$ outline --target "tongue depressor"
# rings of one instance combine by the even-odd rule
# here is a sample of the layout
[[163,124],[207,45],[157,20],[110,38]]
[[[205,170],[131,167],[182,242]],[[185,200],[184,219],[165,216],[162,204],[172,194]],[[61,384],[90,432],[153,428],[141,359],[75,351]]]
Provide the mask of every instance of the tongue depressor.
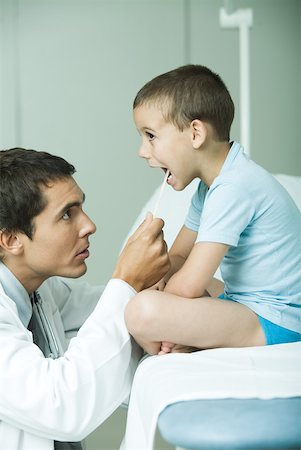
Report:
[[160,188],[159,194],[158,195],[157,200],[152,213],[154,218],[156,217],[156,215],[159,205],[161,199],[164,191],[165,186],[167,183],[167,179],[170,173],[168,170],[167,170]]

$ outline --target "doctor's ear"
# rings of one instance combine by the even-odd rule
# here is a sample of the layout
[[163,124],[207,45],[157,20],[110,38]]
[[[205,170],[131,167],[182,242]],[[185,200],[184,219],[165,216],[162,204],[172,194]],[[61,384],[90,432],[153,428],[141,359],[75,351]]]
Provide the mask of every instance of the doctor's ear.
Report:
[[9,231],[5,230],[0,230],[0,246],[2,250],[4,253],[13,255],[17,256],[23,252],[23,244],[19,236],[19,233]]
[[198,119],[194,119],[190,124],[190,126],[192,134],[192,142],[193,148],[198,149],[201,147],[206,140],[208,132],[207,128],[204,122]]

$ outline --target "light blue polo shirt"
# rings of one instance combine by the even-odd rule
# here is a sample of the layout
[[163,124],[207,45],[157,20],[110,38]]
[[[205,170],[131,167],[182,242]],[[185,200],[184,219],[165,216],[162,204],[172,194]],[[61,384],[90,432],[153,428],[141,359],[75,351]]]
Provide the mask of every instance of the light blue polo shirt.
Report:
[[219,174],[209,188],[201,181],[192,199],[185,226],[198,233],[196,242],[217,242],[227,244],[230,248],[223,260],[220,268],[225,285],[225,293],[226,297],[246,305],[256,313],[264,318],[285,328],[301,333],[301,213],[288,193],[272,175],[247,157],[239,143],[234,142]]

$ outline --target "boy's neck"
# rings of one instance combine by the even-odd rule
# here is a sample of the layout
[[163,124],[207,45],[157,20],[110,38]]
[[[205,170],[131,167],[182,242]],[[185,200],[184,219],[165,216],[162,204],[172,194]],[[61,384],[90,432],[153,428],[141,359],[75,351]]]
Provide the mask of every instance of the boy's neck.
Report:
[[200,179],[209,187],[211,186],[215,179],[219,174],[223,166],[229,152],[231,145],[229,142],[224,142],[210,141],[202,150],[202,161],[200,165]]

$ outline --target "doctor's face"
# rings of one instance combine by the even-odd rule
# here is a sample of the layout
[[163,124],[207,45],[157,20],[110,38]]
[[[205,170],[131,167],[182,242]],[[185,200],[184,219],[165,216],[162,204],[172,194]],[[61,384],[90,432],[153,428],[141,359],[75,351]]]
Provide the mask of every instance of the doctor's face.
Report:
[[40,284],[46,279],[54,275],[75,278],[79,277],[85,273],[87,268],[85,261],[89,254],[88,248],[90,235],[96,231],[95,225],[83,211],[82,207],[84,200],[84,195],[80,188],[72,177],[67,178],[49,183],[49,186],[41,186],[42,192],[47,200],[47,205],[41,213],[34,218],[34,231],[31,239],[22,234],[22,239],[24,250],[23,259],[25,274],[25,278],[31,277],[38,284]]

